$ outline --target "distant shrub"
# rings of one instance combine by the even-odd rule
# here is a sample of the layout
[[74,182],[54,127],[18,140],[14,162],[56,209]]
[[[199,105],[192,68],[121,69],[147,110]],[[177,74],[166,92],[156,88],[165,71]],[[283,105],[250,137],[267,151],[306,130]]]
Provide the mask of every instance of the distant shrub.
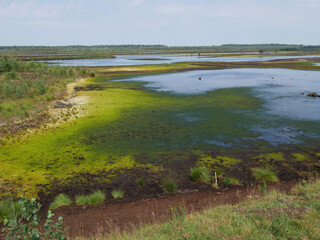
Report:
[[60,194],[55,198],[54,202],[51,203],[49,209],[52,210],[58,208],[60,206],[64,206],[71,205],[73,203],[71,199],[66,195],[62,193]]
[[37,85],[38,91],[40,95],[45,93],[46,91],[45,85],[44,85],[43,81],[39,79],[37,82]]
[[12,80],[20,78],[19,77],[19,76],[16,72],[12,71],[9,71],[11,72],[7,72],[4,76],[4,79],[7,80]]
[[105,198],[105,193],[100,190],[98,190],[89,195],[77,195],[75,198],[75,202],[79,205],[91,205],[102,204],[104,202]]
[[8,57],[1,57],[0,60],[0,73],[7,72],[11,71],[12,69],[12,67],[9,61]]
[[191,178],[195,181],[201,181],[206,183],[210,183],[211,177],[211,172],[208,168],[204,167],[200,167],[196,168],[191,168],[190,173]]
[[137,183],[142,187],[146,186],[145,185],[145,183],[144,179],[140,178],[138,180],[137,178]]

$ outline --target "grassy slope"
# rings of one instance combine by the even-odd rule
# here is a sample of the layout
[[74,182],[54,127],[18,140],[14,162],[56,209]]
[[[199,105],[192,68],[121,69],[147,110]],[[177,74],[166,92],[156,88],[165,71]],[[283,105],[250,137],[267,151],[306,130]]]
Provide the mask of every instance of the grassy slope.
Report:
[[166,223],[147,225],[131,233],[109,235],[105,237],[96,238],[99,239],[115,239],[120,240],[143,239],[157,240],[176,239],[183,239],[187,240],[196,239],[218,239],[292,239],[320,239],[320,182],[319,180],[304,187],[300,186],[295,187],[291,194],[282,194],[276,191],[272,191],[262,198],[248,198],[246,201],[236,205],[227,205],[214,208],[198,213],[188,215],[184,218],[181,214]]
[[[225,129],[223,119],[216,120],[214,115],[209,115],[207,120],[201,123],[185,123],[178,120],[177,113],[187,113],[197,108],[200,114],[205,113],[210,109],[229,119],[239,120],[237,113],[228,112],[224,109],[239,109],[248,110],[258,108],[259,100],[251,96],[244,89],[226,89],[207,94],[208,96],[175,96],[156,93],[147,90],[138,83],[128,82],[108,82],[108,80],[121,78],[139,74],[148,74],[195,69],[209,68],[248,67],[245,63],[214,64],[181,63],[169,65],[102,68],[96,68],[97,71],[104,72],[100,77],[89,81],[84,85],[93,84],[99,84],[104,88],[100,91],[81,91],[77,94],[89,96],[90,100],[87,107],[88,115],[50,129],[41,129],[33,133],[6,139],[6,144],[0,147],[1,178],[7,183],[12,183],[32,195],[36,195],[37,189],[36,185],[50,182],[52,178],[65,179],[82,172],[94,172],[98,170],[111,170],[137,168],[148,168],[157,172],[160,169],[151,163],[155,160],[159,160],[159,156],[165,152],[170,160],[182,160],[195,152],[193,134],[205,135],[218,134],[222,132],[228,132],[242,136],[248,136],[248,131],[243,128],[235,127],[235,122]],[[227,168],[237,163],[237,159],[223,157],[219,159],[212,159],[203,152],[198,150],[197,154],[201,157],[199,163],[210,166],[223,161]],[[140,152],[148,153],[147,163],[139,162],[133,155]],[[174,138],[178,145],[173,147],[169,140]],[[287,67],[291,66],[302,67],[298,63],[289,63]],[[274,62],[273,66],[267,63],[267,67],[278,67]],[[268,156],[259,157],[268,162]],[[255,63],[254,67],[266,65]],[[187,152],[181,155],[176,155],[177,152]],[[280,63],[281,67],[287,63]],[[202,149],[207,149],[204,144]]]

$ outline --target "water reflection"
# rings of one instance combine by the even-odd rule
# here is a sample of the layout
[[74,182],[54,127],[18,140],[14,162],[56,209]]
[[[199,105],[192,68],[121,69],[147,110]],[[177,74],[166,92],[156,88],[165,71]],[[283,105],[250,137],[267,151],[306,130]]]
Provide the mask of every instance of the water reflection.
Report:
[[[120,81],[138,81],[145,82],[145,86],[156,91],[182,95],[205,95],[209,91],[228,88],[246,88],[254,96],[260,99],[262,103],[260,108],[256,110],[226,109],[225,111],[232,111],[240,116],[238,126],[241,128],[245,128],[252,132],[252,136],[236,139],[232,136],[213,136],[212,139],[202,139],[203,142],[228,148],[242,146],[244,142],[264,141],[273,146],[277,146],[283,144],[298,144],[303,142],[305,138],[317,138],[320,133],[320,98],[307,97],[307,93],[316,92],[320,93],[320,72],[316,71],[306,71],[282,69],[228,69],[224,70],[195,71],[138,77]],[[207,120],[195,114],[188,113],[178,115],[188,122],[198,122]],[[241,119],[250,119],[250,123],[245,122]],[[226,126],[231,123],[225,122]]]
[[281,59],[300,58],[307,58],[320,57],[320,56],[281,56],[259,57],[209,57],[211,56],[202,57],[187,55],[117,55],[116,58],[104,59],[87,59],[65,60],[51,60],[46,62],[50,63],[54,63],[63,66],[125,66],[136,65],[159,64],[168,64],[178,62],[188,62],[192,61],[199,62],[232,62],[255,61],[265,61]]

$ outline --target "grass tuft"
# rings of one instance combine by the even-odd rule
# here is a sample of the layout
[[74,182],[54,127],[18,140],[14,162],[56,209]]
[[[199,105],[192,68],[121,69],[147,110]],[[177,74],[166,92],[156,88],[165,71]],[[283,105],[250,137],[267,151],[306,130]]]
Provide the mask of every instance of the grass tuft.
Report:
[[262,168],[259,168],[255,170],[253,175],[255,178],[257,180],[261,182],[278,182],[279,180],[275,172],[266,167]]
[[204,167],[200,167],[196,168],[191,168],[190,173],[191,178],[195,181],[201,181],[206,183],[210,183],[211,177],[211,172],[208,168]]
[[4,200],[0,201],[0,221],[1,223],[4,219],[8,218],[8,219],[17,217],[20,211],[18,203],[8,199],[6,200]]
[[172,172],[170,170],[168,174],[168,175],[165,176],[162,181],[163,181],[162,186],[163,184],[163,191],[166,193],[174,193],[178,191],[178,176]]
[[122,198],[125,192],[121,189],[116,189],[111,192],[113,193],[111,193],[114,198]]
[[75,201],[77,204],[78,205],[93,205],[102,204],[105,200],[105,194],[103,191],[99,190],[96,191],[89,195],[78,195],[75,197]]
[[55,198],[54,202],[51,203],[49,207],[50,211],[51,210],[55,209],[61,206],[65,206],[70,205],[73,203],[71,199],[65,194],[62,193],[60,194]]

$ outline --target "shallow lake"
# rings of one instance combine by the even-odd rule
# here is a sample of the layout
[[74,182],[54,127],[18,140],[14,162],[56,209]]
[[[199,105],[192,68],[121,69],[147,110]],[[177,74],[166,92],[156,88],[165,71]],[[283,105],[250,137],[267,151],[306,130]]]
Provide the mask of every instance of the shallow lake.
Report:
[[[87,59],[65,60],[52,60],[46,62],[51,63],[58,64],[62,66],[120,66],[137,65],[160,64],[168,64],[178,62],[189,62],[193,61],[198,62],[200,61],[205,62],[222,62],[257,61],[265,61],[281,59],[301,58],[302,56],[282,56],[260,57],[213,57],[203,56],[179,55],[117,55],[116,58],[104,59]],[[303,56],[305,58],[320,57],[320,56]]]
[[[236,98],[233,105],[228,104],[225,108],[217,110],[213,108],[211,113],[207,108],[205,111],[198,110],[183,112],[177,112],[176,117],[182,118],[186,122],[194,124],[200,124],[206,121],[215,121],[222,125],[221,132],[216,135],[208,136],[201,140],[210,144],[220,145],[224,147],[241,146],[245,146],[247,142],[265,141],[274,146],[281,144],[295,144],[307,142],[311,139],[318,139],[320,135],[320,98],[316,98],[308,97],[307,94],[311,92],[320,92],[320,72],[316,71],[306,71],[282,69],[228,69],[224,70],[195,71],[146,76],[122,80],[120,81],[130,81],[145,82],[146,87],[166,95],[194,96],[195,100],[197,96],[214,97],[215,92],[220,92],[226,90],[235,90],[235,95],[240,94],[248,94],[253,98],[258,99],[260,103],[258,107],[246,108],[238,107],[240,100]],[[223,133],[223,129],[236,129],[243,129],[251,133],[250,136],[237,136],[227,131]],[[198,139],[203,138],[197,135]],[[230,97],[229,93],[225,95]],[[227,96],[225,101],[228,101]]]

